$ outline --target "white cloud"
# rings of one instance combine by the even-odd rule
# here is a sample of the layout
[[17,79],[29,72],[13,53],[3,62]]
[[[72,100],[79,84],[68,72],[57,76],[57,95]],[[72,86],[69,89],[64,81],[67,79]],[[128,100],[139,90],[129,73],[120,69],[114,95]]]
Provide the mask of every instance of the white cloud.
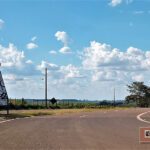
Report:
[[113,7],[114,7],[121,4],[123,1],[124,0],[110,0],[112,1],[108,4],[111,5]]
[[[64,66],[59,66],[55,64],[49,63],[51,62],[42,61],[40,65],[37,66],[37,69],[41,69],[40,70],[44,75],[45,67],[49,68],[48,69],[48,89],[51,89],[52,86],[53,88],[54,89],[49,91],[53,92],[51,91],[56,90],[57,96],[56,94],[57,98],[59,96],[62,98],[69,98],[69,96],[74,98],[78,96],[78,95],[76,92],[78,91],[79,94],[79,92],[82,88],[82,87],[86,85],[84,76],[80,73],[80,69],[77,67],[71,64]],[[54,93],[55,92],[51,93],[54,97]],[[66,93],[69,92],[68,94]],[[73,94],[74,93],[76,94]]]
[[65,46],[63,47],[58,51],[61,53],[66,54],[71,53],[71,49],[69,47]]
[[71,64],[64,66],[59,66],[55,64],[49,62],[43,61],[42,61],[40,65],[37,66],[37,69],[41,71],[41,73],[45,74],[45,68],[48,68],[48,72],[49,78],[50,78],[52,83],[55,84],[72,84],[72,82],[76,83],[76,79],[83,78],[84,76],[80,73],[80,69]]
[[26,63],[29,64],[33,64],[33,61],[31,60],[27,60]]
[[26,45],[27,49],[33,49],[38,48],[38,45],[32,42],[31,42]]
[[58,31],[55,33],[55,37],[56,37],[58,41],[61,41],[66,47],[68,45],[69,39],[69,38],[66,32],[64,31]]
[[3,71],[4,69],[4,73],[17,75],[18,76],[22,75],[23,76],[31,76],[37,74],[38,74],[40,73],[35,70],[35,66],[31,62],[31,60],[26,60],[25,56],[24,51],[22,51],[18,49],[17,48],[14,44],[11,43],[7,46],[9,47],[5,47],[1,45],[0,46],[0,57],[1,67]]
[[14,45],[15,44],[10,43],[8,47],[2,47],[4,46],[0,45],[0,61],[3,67],[20,67],[18,68],[22,67],[23,62],[25,57],[24,54],[24,52],[23,51],[19,51]]
[[[149,81],[150,67],[150,51],[145,51],[131,46],[125,50],[121,50],[117,48],[114,48],[109,44],[92,41],[88,47],[84,48],[81,56],[82,60],[82,65],[76,66],[72,64],[63,65],[58,65],[51,62],[43,61],[36,66],[30,59],[26,59],[24,52],[18,49],[11,43],[8,47],[0,46],[0,62],[2,62],[2,70],[4,73],[4,79],[10,96],[21,97],[27,96],[34,98],[43,98],[44,87],[44,83],[41,79],[44,75],[46,66],[48,69],[48,81],[49,97],[56,96],[56,97],[65,98],[104,99],[102,98],[111,99],[113,94],[110,87],[114,86],[118,87],[117,94],[118,98],[124,98],[126,95],[126,89],[125,85],[133,81]],[[40,92],[42,88],[43,92]],[[23,92],[26,90],[26,93]]]
[[113,71],[107,71],[109,70],[105,71],[106,70],[100,71],[96,70],[93,74],[92,79],[92,81],[114,81],[117,75],[117,72]]
[[65,45],[61,48],[60,48],[59,52],[63,54],[66,54],[71,53],[71,50],[69,46],[68,47],[69,41],[69,37],[65,31],[57,31],[55,34],[55,36],[59,42],[60,41]]
[[32,43],[33,42],[38,38],[35,36],[31,38]]
[[[108,66],[113,68],[117,67],[115,68],[122,70],[127,69],[132,69],[136,67],[137,67],[137,69],[141,68],[142,70],[142,63],[146,61],[145,59],[147,53],[145,53],[141,50],[133,47],[129,47],[126,52],[120,51],[119,49],[115,48],[113,48],[109,45],[104,43],[104,44],[99,43],[94,41],[92,41],[90,47],[88,47],[84,49],[83,58],[83,65],[84,67],[96,69],[103,66],[104,67]],[[123,67],[125,68],[122,68]]]
[[57,54],[57,51],[53,50],[49,51],[50,54]]
[[83,77],[80,73],[79,68],[76,67],[71,64],[70,64],[66,66],[61,66],[60,68],[60,72],[62,72],[65,76],[65,78],[82,78]]
[[0,29],[2,29],[4,25],[5,22],[1,19],[0,20]]
[[149,71],[150,67],[150,51],[143,51],[137,48],[131,47],[129,47],[126,51],[122,51],[116,48],[113,48],[109,45],[104,43],[104,44],[93,41],[92,43],[91,41],[90,47],[85,48],[83,53],[82,56],[82,62],[84,69],[92,73],[92,80],[95,81],[99,80],[100,81],[111,81],[124,82],[128,82],[132,80],[140,80],[145,79],[140,76],[135,76],[136,73],[147,72]]
[[134,75],[132,78],[132,80],[139,82],[145,81],[144,80],[144,76],[140,74],[141,75]]
[[127,4],[127,5],[133,2],[133,0],[110,0],[109,5],[113,7],[115,7],[123,3]]
[[37,66],[37,70],[40,70],[43,74],[45,72],[45,68],[46,68],[50,71],[55,71],[59,69],[59,67],[55,64],[44,61],[42,61],[40,65]]

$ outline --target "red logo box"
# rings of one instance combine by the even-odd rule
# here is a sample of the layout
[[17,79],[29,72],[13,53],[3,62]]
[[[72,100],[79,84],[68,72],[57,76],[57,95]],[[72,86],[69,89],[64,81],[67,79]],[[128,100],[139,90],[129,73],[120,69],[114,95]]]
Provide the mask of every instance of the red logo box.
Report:
[[139,131],[140,137],[139,135],[139,139],[140,143],[150,143],[150,127],[141,127]]

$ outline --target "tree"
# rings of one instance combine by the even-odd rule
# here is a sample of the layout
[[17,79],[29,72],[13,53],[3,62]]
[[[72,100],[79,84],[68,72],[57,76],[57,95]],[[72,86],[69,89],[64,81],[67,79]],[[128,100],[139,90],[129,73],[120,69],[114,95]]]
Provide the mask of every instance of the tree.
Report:
[[132,102],[136,102],[137,105],[141,107],[148,107],[150,103],[150,87],[149,87],[146,85],[144,85],[144,82],[134,82],[130,85],[127,85],[129,93],[131,94],[126,97],[126,102],[128,103],[132,101]]

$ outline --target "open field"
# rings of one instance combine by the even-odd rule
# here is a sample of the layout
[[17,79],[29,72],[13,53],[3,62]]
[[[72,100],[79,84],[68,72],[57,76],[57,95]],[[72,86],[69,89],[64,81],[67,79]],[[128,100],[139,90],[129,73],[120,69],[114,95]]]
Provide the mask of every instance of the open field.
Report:
[[[70,110],[79,113],[71,113],[67,109],[65,113],[64,110],[54,110],[52,111],[58,115],[42,116],[38,116],[29,118],[19,119],[4,123],[0,124],[0,150],[47,150],[109,150],[150,150],[150,144],[139,144],[139,127],[147,127],[149,124],[139,121],[136,117],[141,113],[149,111],[149,109],[132,108],[134,109],[108,109],[98,110],[90,112],[81,110]],[[26,111],[22,111],[22,113],[26,113]],[[143,119],[147,119],[146,115]],[[35,112],[31,110],[30,113]]]

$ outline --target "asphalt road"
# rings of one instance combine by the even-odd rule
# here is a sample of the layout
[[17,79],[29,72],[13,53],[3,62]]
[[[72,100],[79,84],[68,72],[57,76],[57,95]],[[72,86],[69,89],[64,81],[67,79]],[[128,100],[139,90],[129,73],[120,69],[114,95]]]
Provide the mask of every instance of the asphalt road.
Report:
[[119,110],[103,111],[88,113],[73,114],[61,116],[38,117],[34,118],[22,119],[12,121],[0,124],[0,150],[150,150],[150,144],[139,144],[139,127],[145,127],[150,126],[150,124],[145,123],[138,120],[136,118],[137,115],[143,112],[148,111],[148,109],[131,109],[129,110]]

